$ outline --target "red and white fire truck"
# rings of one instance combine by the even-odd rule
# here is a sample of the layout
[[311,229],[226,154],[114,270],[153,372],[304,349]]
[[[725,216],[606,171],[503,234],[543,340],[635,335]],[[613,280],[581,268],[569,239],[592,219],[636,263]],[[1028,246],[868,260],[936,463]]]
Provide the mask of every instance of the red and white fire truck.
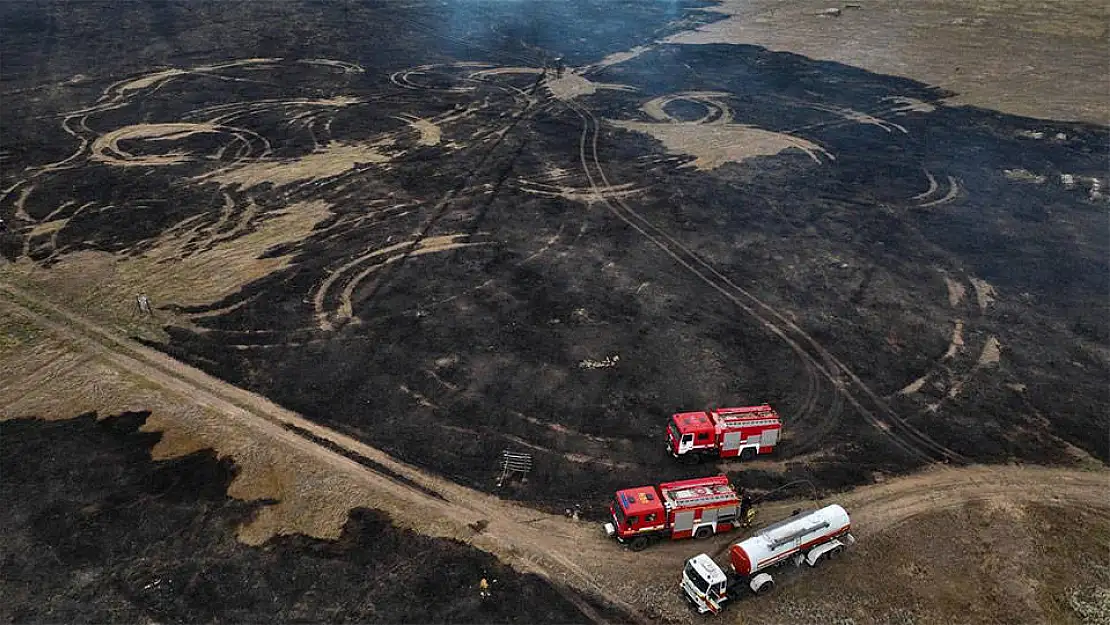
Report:
[[753,511],[750,506],[750,498],[740,495],[723,474],[718,476],[663,483],[657,486],[646,486],[618,491],[610,507],[612,521],[604,525],[606,534],[637,552],[653,541],[663,539],[704,538],[736,527],[750,521]]
[[675,458],[695,462],[708,456],[716,458],[737,458],[748,461],[757,455],[771,453],[778,441],[782,424],[779,414],[769,405],[728,408],[696,412],[687,412],[674,414],[667,428],[667,449]]
[[805,514],[797,514],[760,530],[748,539],[732,545],[729,550],[731,572],[727,574],[706,553],[687,560],[680,585],[684,595],[702,613],[708,612],[719,613],[723,603],[746,588],[756,594],[766,593],[774,587],[774,579],[765,570],[790,561],[796,566],[804,564],[814,567],[824,560],[833,558],[856,541],[850,533],[851,525],[847,512],[840,505],[831,505]]

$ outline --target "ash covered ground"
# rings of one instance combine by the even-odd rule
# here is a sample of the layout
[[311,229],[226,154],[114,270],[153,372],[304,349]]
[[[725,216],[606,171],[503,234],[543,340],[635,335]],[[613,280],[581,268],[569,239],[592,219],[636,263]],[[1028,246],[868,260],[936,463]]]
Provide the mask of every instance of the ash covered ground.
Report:
[[[0,422],[4,451],[0,464],[0,491],[7,503],[0,514],[6,534],[0,552],[0,617],[6,622],[249,622],[258,621],[432,623],[569,623],[589,620],[541,577],[517,574],[490,555],[455,541],[433,539],[395,528],[387,516],[368,509],[354,510],[339,540],[329,541],[297,536],[278,536],[255,548],[236,540],[236,528],[266,503],[231,500],[226,491],[238,469],[206,450],[170,460],[153,461],[150,452],[161,435],[138,430],[148,415],[129,413],[98,419],[92,414],[65,421],[13,420]],[[480,597],[478,583],[483,577],[492,580],[489,598]]]
[[529,481],[504,493],[551,509],[582,502],[595,514],[615,488],[689,475],[662,451],[662,428],[669,413],[708,406],[772,402],[785,417],[788,433],[773,461],[731,470],[739,483],[768,490],[802,477],[829,490],[871,481],[874,472],[903,472],[934,461],[1070,463],[1087,454],[1106,462],[1105,432],[1108,364],[1105,126],[1024,118],[943,102],[951,94],[918,82],[752,46],[659,44],[667,35],[718,18],[693,3],[93,3],[5,5],[4,36],[3,250],[9,260],[50,269],[115,303],[149,292],[165,333],[153,344],[180,359],[402,458],[469,485],[492,491],[502,449],[533,452],[537,465]]

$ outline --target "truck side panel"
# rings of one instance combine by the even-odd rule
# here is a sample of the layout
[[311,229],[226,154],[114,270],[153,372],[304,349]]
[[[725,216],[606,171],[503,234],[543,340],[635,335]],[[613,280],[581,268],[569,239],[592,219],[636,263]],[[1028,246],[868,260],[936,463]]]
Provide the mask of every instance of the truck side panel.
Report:
[[760,443],[761,448],[760,452],[764,453],[762,449],[772,447],[777,443],[779,434],[779,429],[777,428],[764,430],[762,433]]
[[716,521],[718,516],[719,508],[709,508],[703,510],[701,516],[699,524],[712,523]]
[[734,457],[738,455],[742,440],[742,434],[740,431],[724,432],[720,450],[720,457],[725,458],[730,457]]
[[695,510],[687,510],[674,513],[674,521],[672,527],[672,538],[681,538],[688,537],[692,530],[695,514]]
[[851,527],[843,528],[797,545],[779,554],[761,561],[757,563],[757,570],[761,570],[779,563],[793,555],[834,539],[848,532]]

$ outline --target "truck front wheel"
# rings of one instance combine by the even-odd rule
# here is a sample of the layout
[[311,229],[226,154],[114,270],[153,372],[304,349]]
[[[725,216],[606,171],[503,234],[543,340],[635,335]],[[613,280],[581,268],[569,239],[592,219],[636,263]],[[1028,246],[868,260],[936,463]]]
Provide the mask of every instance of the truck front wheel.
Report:
[[739,457],[741,461],[750,461],[755,458],[756,454],[756,450],[752,448],[748,448],[741,451],[740,457]]
[[639,536],[630,541],[629,548],[633,551],[638,552],[644,550],[648,545],[648,539],[643,536]]
[[751,590],[758,595],[766,594],[772,590],[774,586],[774,580],[769,574],[761,573],[754,576],[749,583]]
[[697,529],[694,535],[695,538],[700,539],[704,539],[710,537],[713,533],[713,529],[709,526],[702,526]]
[[682,464],[689,466],[695,465],[699,463],[701,459],[699,454],[695,452],[688,452],[677,457]]

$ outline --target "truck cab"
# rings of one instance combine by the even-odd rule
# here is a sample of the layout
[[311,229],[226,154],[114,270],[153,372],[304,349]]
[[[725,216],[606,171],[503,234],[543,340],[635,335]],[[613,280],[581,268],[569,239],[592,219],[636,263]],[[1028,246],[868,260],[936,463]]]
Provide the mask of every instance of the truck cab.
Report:
[[646,547],[649,539],[665,529],[667,524],[666,512],[658,491],[654,487],[646,486],[618,491],[610,505],[611,522],[605,524],[606,534],[636,550]]
[[715,424],[706,412],[687,412],[674,414],[667,429],[667,436],[668,450],[673,456],[678,457],[686,455],[694,451],[714,451],[716,447],[716,437]]
[[722,569],[706,554],[700,554],[687,560],[684,567],[680,586],[685,597],[703,614],[709,612],[716,614],[721,611],[723,603],[728,600],[728,578]]

